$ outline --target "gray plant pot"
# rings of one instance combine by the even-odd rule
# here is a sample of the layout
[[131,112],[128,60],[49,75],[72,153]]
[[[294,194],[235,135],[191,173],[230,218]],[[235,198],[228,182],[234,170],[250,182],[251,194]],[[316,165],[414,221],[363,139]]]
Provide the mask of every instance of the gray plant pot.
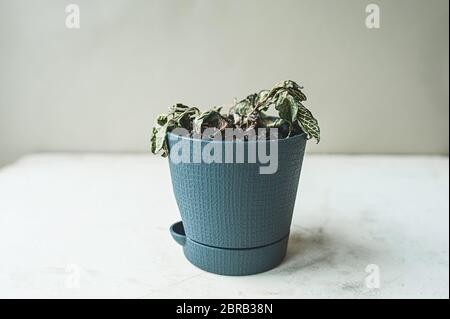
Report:
[[[292,217],[306,143],[305,135],[304,134],[278,140],[278,170],[273,174],[260,174],[261,163],[249,163],[247,154],[243,163],[175,163],[169,159],[174,194],[181,214],[182,222],[177,222],[169,228],[174,239],[183,246],[184,254],[191,263],[206,271],[224,275],[248,275],[268,270],[278,265],[285,257]],[[193,149],[195,142],[202,149],[209,143],[219,143],[224,155],[226,143],[232,143],[234,149],[242,142],[246,155],[250,143],[256,143],[257,150],[265,141],[202,141],[179,136],[169,133],[168,138],[169,151],[181,139]]]

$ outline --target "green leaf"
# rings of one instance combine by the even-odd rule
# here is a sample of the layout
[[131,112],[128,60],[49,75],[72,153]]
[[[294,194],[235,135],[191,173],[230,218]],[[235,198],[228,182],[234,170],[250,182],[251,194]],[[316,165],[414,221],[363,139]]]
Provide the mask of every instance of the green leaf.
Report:
[[271,91],[267,90],[262,90],[258,93],[258,97],[257,102],[259,102],[265,98],[269,93]]
[[250,104],[248,100],[243,100],[239,102],[238,102],[235,107],[233,111],[238,115],[242,117],[245,116],[246,116],[251,112],[253,108],[251,104]]
[[182,112],[181,113],[185,111],[185,110],[189,108],[189,107],[180,103],[178,103],[174,105],[168,110],[172,113],[178,113]]
[[307,99],[305,94],[299,89],[298,90],[288,89],[289,93],[299,101],[301,102],[306,100]]
[[286,120],[279,118],[277,119],[271,120],[266,122],[265,125],[265,127],[270,128],[278,128],[287,123]]
[[165,158],[168,154],[168,148],[166,140],[166,136],[169,122],[158,128],[153,128],[152,132],[151,143],[151,149],[152,153],[156,154],[162,151],[161,155]]
[[286,80],[282,82],[282,86],[287,89],[300,90],[301,87],[295,82],[291,80]]
[[175,118],[174,116],[174,121],[176,122],[178,127],[182,127],[188,129],[186,130],[191,130],[193,125],[192,121],[195,117],[197,115],[200,113],[198,109],[194,107],[193,108],[189,108],[184,111],[185,112],[179,113]]
[[237,103],[233,110],[233,112],[237,114],[242,117],[246,117],[247,116],[252,112],[255,107],[259,97],[258,94],[251,94],[244,99]]
[[298,119],[298,123],[302,129],[307,135],[308,140],[309,139],[313,137],[314,137],[319,144],[320,140],[320,128],[317,121],[309,110],[301,104],[298,105],[300,105],[299,110],[297,117]]
[[228,126],[228,123],[225,118],[221,115],[219,111],[217,111],[221,109],[212,109],[214,110],[207,111],[202,113],[197,117],[194,119],[193,124],[193,128],[194,132],[198,134],[202,132],[204,127],[215,127],[221,130]]
[[[168,131],[174,128],[178,127],[182,127],[190,131],[192,130],[192,124],[193,120],[200,112],[198,108],[194,107],[189,107],[185,105],[181,104],[176,104],[170,108],[170,111],[167,117],[171,116],[172,117],[170,121],[173,122],[168,126]],[[162,122],[159,124],[164,125],[164,123]]]
[[166,138],[167,133],[168,123],[167,123],[159,129],[156,135],[156,148],[158,152],[161,151],[162,151],[162,156],[165,157],[168,155],[168,148]]
[[167,123],[168,119],[167,115],[163,114],[161,114],[157,117],[157,121],[158,125],[162,126]]
[[151,151],[153,154],[157,154],[156,147],[156,136],[158,129],[154,127],[153,126],[151,137]]
[[279,96],[279,98],[275,107],[279,112],[279,116],[280,118],[285,120],[289,123],[291,124],[295,122],[297,118],[298,108],[299,108],[296,102],[293,97],[286,92],[283,93],[283,94]]

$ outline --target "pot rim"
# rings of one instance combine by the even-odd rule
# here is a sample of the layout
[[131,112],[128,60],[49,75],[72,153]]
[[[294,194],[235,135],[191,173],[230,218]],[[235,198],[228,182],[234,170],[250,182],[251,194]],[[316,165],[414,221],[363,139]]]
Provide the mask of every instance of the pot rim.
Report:
[[190,136],[185,136],[174,134],[171,132],[167,132],[167,136],[171,139],[180,139],[194,141],[199,141],[205,143],[217,143],[221,144],[234,143],[238,144],[239,143],[255,143],[269,141],[278,141],[278,143],[281,143],[287,141],[291,141],[297,139],[306,137],[306,133],[304,131],[300,134],[295,135],[284,138],[275,139],[261,140],[256,139],[256,140],[245,141],[239,140],[234,140],[230,141],[226,140],[219,140],[221,141],[194,138]]

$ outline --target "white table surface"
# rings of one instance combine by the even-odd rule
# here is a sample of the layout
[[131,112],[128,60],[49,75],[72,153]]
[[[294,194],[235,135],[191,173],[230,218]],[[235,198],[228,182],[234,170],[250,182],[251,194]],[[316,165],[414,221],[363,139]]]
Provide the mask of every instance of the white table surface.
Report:
[[[449,297],[449,157],[365,156],[330,156],[306,154],[295,211],[287,258],[278,268],[265,273],[243,277],[227,277],[207,273],[194,267],[184,258],[181,248],[170,237],[168,227],[180,218],[172,192],[167,161],[150,155],[76,155],[41,154],[26,157],[11,165],[0,169],[0,297],[44,297],[69,298],[76,297],[176,298],[346,298]],[[380,288],[369,288],[366,284],[366,267],[371,264],[379,266]]]

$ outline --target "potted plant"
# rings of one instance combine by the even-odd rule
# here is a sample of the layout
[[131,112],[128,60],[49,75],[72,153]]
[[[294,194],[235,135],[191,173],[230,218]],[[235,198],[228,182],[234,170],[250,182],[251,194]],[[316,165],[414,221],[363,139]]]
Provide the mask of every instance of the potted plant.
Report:
[[[197,108],[179,104],[172,106],[167,114],[160,115],[152,132],[151,145],[152,152],[168,156],[174,194],[183,220],[172,225],[170,231],[174,239],[181,245],[188,260],[200,268],[210,272],[226,275],[247,275],[268,270],[278,265],[285,256],[306,141],[312,137],[320,142],[320,130],[317,121],[303,103],[306,99],[301,86],[290,80],[279,83],[271,89],[252,94],[232,106],[226,114],[219,107],[203,112]],[[278,116],[268,116],[269,108],[278,112]]]

